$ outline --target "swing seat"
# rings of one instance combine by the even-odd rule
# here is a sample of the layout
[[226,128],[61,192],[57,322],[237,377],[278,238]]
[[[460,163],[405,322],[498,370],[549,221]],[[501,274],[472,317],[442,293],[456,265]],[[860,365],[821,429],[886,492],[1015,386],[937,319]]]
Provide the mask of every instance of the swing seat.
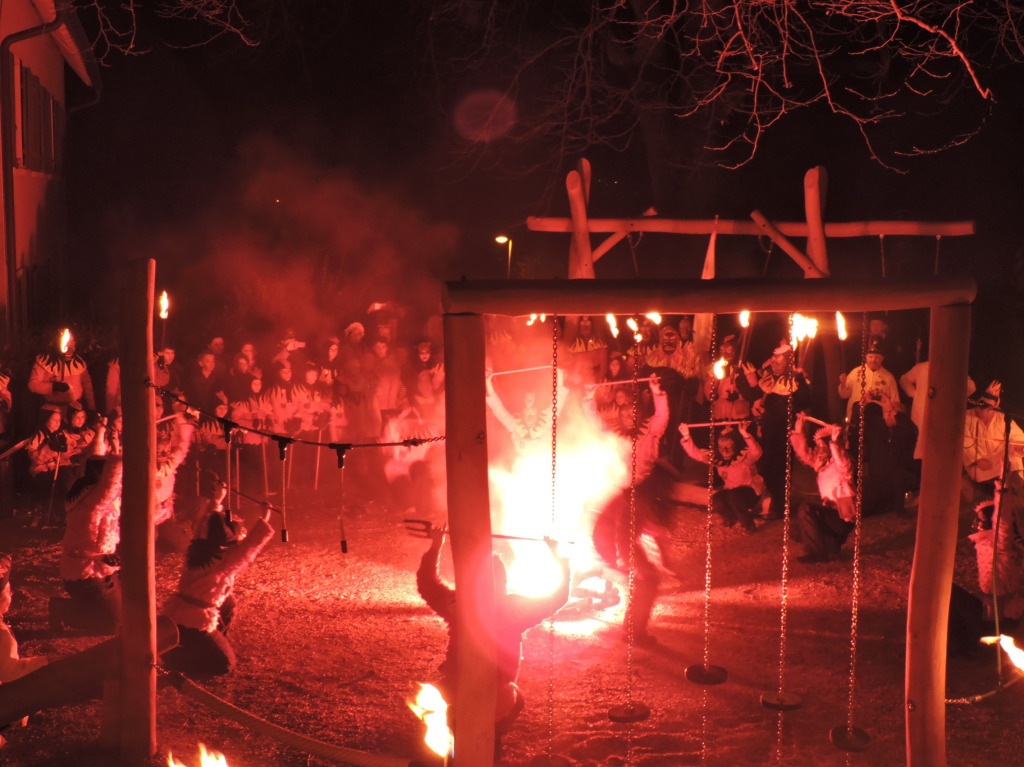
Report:
[[620,723],[635,723],[644,721],[650,717],[652,711],[644,703],[634,702],[613,707],[609,710],[608,715],[609,719],[613,722]]
[[794,693],[766,693],[761,695],[760,700],[762,705],[766,708],[778,711],[792,711],[801,708],[803,704],[802,696]]
[[829,739],[832,744],[843,751],[858,753],[867,750],[871,740],[870,735],[865,731],[859,728],[854,727],[850,728],[845,725],[840,725],[832,729],[829,734]]
[[685,675],[689,682],[706,686],[712,686],[724,683],[728,677],[728,673],[726,669],[720,666],[695,664],[686,668]]

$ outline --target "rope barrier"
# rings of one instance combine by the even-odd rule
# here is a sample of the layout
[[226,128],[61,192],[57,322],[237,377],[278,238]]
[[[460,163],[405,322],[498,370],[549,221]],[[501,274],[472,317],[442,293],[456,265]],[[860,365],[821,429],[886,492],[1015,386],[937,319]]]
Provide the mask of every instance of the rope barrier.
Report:
[[301,735],[274,724],[236,706],[199,686],[179,673],[166,672],[165,677],[181,694],[235,722],[293,748],[336,762],[362,767],[416,767],[420,762],[389,756],[372,754],[331,744]]

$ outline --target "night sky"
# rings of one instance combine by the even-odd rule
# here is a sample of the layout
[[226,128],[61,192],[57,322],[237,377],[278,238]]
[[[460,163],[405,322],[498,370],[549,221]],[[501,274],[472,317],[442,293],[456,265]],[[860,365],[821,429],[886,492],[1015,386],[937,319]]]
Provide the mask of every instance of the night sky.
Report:
[[[96,279],[127,258],[149,255],[158,259],[158,283],[190,302],[193,315],[208,317],[207,326],[176,329],[185,346],[212,332],[267,331],[283,324],[341,329],[368,293],[411,301],[423,314],[436,309],[438,284],[445,279],[504,277],[506,249],[492,240],[499,232],[513,236],[515,277],[564,276],[568,237],[526,231],[528,215],[567,215],[563,178],[575,162],[542,143],[520,145],[498,138],[480,155],[466,157],[467,140],[454,129],[458,95],[488,88],[505,90],[512,74],[500,58],[458,83],[437,83],[425,29],[426,6],[413,3],[391,15],[357,3],[296,3],[290,17],[260,19],[272,30],[261,47],[247,48],[229,37],[193,49],[175,49],[164,41],[185,39],[181,30],[140,17],[139,56],[108,55],[101,101],[70,116],[67,168],[72,276],[86,279],[100,300],[79,296],[72,304],[100,325],[113,280]],[[772,126],[755,160],[738,171],[711,170],[694,173],[664,207],[677,217],[747,218],[755,207],[778,221],[803,219],[802,184],[806,169],[821,164],[829,173],[827,220],[865,219],[975,220],[977,236],[945,240],[940,247],[944,274],[974,274],[982,287],[976,307],[972,373],[979,382],[1002,377],[1010,400],[1024,387],[1024,364],[1017,339],[1021,338],[1022,233],[1018,224],[1024,204],[1020,139],[1024,118],[1013,84],[1020,72],[1005,71],[989,77],[997,97],[980,135],[961,148],[900,163],[907,173],[894,173],[873,161],[851,126],[821,111],[795,115]],[[635,216],[654,202],[640,138],[621,151],[588,151],[594,170],[591,216]],[[637,248],[640,277],[698,277],[705,239],[646,235]],[[829,245],[834,277],[882,277],[879,242],[860,239]],[[884,247],[888,277],[931,273],[936,243],[925,238],[888,238]],[[720,241],[720,275],[758,275],[765,254],[752,239]],[[620,245],[598,264],[598,276],[628,278],[635,272],[628,248]],[[798,278],[797,266],[777,252],[768,266],[770,276]],[[921,122],[922,144],[928,140],[929,123]]]

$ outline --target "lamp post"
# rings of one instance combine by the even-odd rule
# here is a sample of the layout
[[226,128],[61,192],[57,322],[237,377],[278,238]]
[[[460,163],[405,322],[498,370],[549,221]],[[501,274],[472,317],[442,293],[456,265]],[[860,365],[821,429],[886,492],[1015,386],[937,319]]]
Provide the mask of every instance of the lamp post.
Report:
[[511,269],[512,247],[512,239],[504,235],[499,235],[495,237],[495,242],[502,244],[507,243],[508,258],[507,275],[507,279],[511,279]]

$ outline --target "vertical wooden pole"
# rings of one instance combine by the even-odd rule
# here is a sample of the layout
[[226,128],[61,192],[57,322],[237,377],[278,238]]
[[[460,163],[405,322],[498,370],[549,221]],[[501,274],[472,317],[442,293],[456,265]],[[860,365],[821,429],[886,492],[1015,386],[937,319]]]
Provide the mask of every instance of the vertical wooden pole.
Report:
[[922,477],[915,552],[911,573],[907,625],[905,694],[907,767],[946,767],[945,686],[948,615],[957,538],[970,332],[970,306],[961,305],[931,308],[930,337],[932,350],[929,375],[929,402],[923,454]]
[[120,676],[120,749],[123,764],[138,764],[150,758],[156,753],[156,623],[154,557],[154,516],[156,432],[153,389],[146,385],[153,372],[153,331],[155,267],[154,259],[136,259],[128,264],[124,289],[121,341],[121,382],[124,430],[123,434],[124,470],[121,513],[122,648]]
[[456,586],[457,696],[454,702],[456,732],[455,763],[459,767],[492,767],[494,756],[494,718],[496,706],[496,650],[492,631],[495,615],[495,595],[491,561],[492,547],[487,458],[485,391],[484,381],[485,359],[483,316],[445,314],[444,319],[446,409],[446,458],[449,525]]
[[584,187],[584,182],[578,171],[572,171],[567,175],[566,184],[573,227],[573,237],[570,252],[569,279],[594,279],[595,275],[589,230],[587,222],[587,210],[586,191]]

